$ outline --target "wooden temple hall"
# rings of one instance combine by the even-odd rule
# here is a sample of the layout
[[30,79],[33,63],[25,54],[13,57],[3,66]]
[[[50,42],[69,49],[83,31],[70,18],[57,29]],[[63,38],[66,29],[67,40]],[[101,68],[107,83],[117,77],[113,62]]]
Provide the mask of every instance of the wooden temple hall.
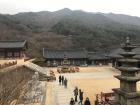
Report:
[[[112,50],[109,55],[110,58],[112,62],[112,66],[114,67],[118,67],[122,65],[119,61],[118,63],[118,60],[123,58],[122,57],[120,54],[124,52],[123,49],[119,48]],[[135,59],[140,60],[140,47],[138,47],[132,50],[132,51],[136,53],[136,55],[134,57]],[[137,63],[137,67],[139,67],[140,69],[140,61]]]
[[3,59],[17,58],[21,58],[25,57],[25,51],[27,48],[27,44],[26,40],[22,41],[0,41],[0,58]]
[[109,57],[106,57],[106,56],[102,54],[101,56],[100,53],[89,52],[84,49],[77,49],[61,50],[51,49],[43,48],[43,57],[45,60],[46,66],[59,66],[63,65],[64,61],[64,59],[67,59],[70,66],[71,65],[81,66],[94,65],[107,65],[110,61]]

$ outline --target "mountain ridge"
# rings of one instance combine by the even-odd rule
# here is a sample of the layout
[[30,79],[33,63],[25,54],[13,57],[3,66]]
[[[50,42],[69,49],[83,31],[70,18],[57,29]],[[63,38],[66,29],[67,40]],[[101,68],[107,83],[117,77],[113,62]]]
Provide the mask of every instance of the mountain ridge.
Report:
[[30,47],[30,49],[28,49],[28,53],[30,56],[34,56],[41,57],[41,48],[45,47],[50,48],[59,49],[86,48],[87,50],[98,51],[108,51],[112,48],[114,48],[120,45],[123,41],[126,36],[128,36],[132,37],[132,40],[138,43],[140,42],[140,18],[131,16],[124,15],[97,13],[87,12],[80,10],[78,10],[74,11],[67,8],[64,8],[64,9],[53,12],[46,11],[34,12],[29,12],[21,13],[13,15],[6,15],[0,14],[0,40],[5,40],[24,39],[28,40]]

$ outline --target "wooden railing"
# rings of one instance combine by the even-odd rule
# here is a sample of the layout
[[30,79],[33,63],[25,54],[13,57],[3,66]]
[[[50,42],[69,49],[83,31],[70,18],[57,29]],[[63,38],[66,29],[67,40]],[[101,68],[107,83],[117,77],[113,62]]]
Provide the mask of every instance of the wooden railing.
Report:
[[113,105],[111,103],[114,99],[115,96],[113,92],[109,93],[105,93],[101,92],[101,94],[96,94],[96,96],[95,105]]

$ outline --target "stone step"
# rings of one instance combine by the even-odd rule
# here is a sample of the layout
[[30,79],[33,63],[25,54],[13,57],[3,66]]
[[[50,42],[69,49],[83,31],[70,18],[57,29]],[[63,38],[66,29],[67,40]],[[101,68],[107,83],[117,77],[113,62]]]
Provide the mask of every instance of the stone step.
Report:
[[68,95],[73,95],[73,93],[71,92],[55,92],[57,93],[61,95],[62,96],[67,95],[70,96]]
[[[69,101],[67,102],[56,103],[59,105],[69,105]],[[74,105],[79,105],[78,102]]]
[[70,96],[64,95],[66,96],[62,96],[58,95],[60,96],[57,95],[57,98],[61,99],[59,98],[63,99],[66,98],[64,99],[69,99],[70,98],[74,96],[72,95],[68,95]]
[[57,89],[59,92],[59,90],[62,91],[66,91],[64,92],[68,91],[72,91],[73,90],[69,88],[59,87],[54,88]]
[[55,93],[58,93],[62,95],[66,94],[69,95],[70,94],[71,96],[72,93],[68,91],[66,92],[64,92],[60,91],[62,92],[58,91]]
[[67,88],[66,88],[63,86],[58,84],[60,83],[56,82],[55,84],[55,88],[56,98],[55,96],[56,100],[56,105],[69,105],[70,100],[73,96],[73,89],[69,87]]
[[37,72],[47,75],[47,70],[45,70],[41,67],[33,63],[29,62],[28,62],[24,64],[24,66],[29,68]]

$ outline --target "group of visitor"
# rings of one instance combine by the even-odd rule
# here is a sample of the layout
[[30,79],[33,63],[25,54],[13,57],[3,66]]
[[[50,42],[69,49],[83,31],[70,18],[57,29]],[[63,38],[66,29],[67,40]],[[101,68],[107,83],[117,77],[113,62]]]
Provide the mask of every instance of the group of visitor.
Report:
[[[78,92],[78,87],[75,87],[74,92],[73,90],[75,99],[71,98],[70,103],[70,105],[74,105],[78,102],[79,105],[83,105],[83,90],[82,92],[80,88]],[[88,97],[87,97],[84,103],[84,105],[91,105]],[[78,94],[79,96],[79,103],[78,101],[77,97],[78,99]]]
[[60,75],[59,78],[59,85],[61,85],[65,87],[66,89],[67,87],[67,85],[68,81],[66,77]]

